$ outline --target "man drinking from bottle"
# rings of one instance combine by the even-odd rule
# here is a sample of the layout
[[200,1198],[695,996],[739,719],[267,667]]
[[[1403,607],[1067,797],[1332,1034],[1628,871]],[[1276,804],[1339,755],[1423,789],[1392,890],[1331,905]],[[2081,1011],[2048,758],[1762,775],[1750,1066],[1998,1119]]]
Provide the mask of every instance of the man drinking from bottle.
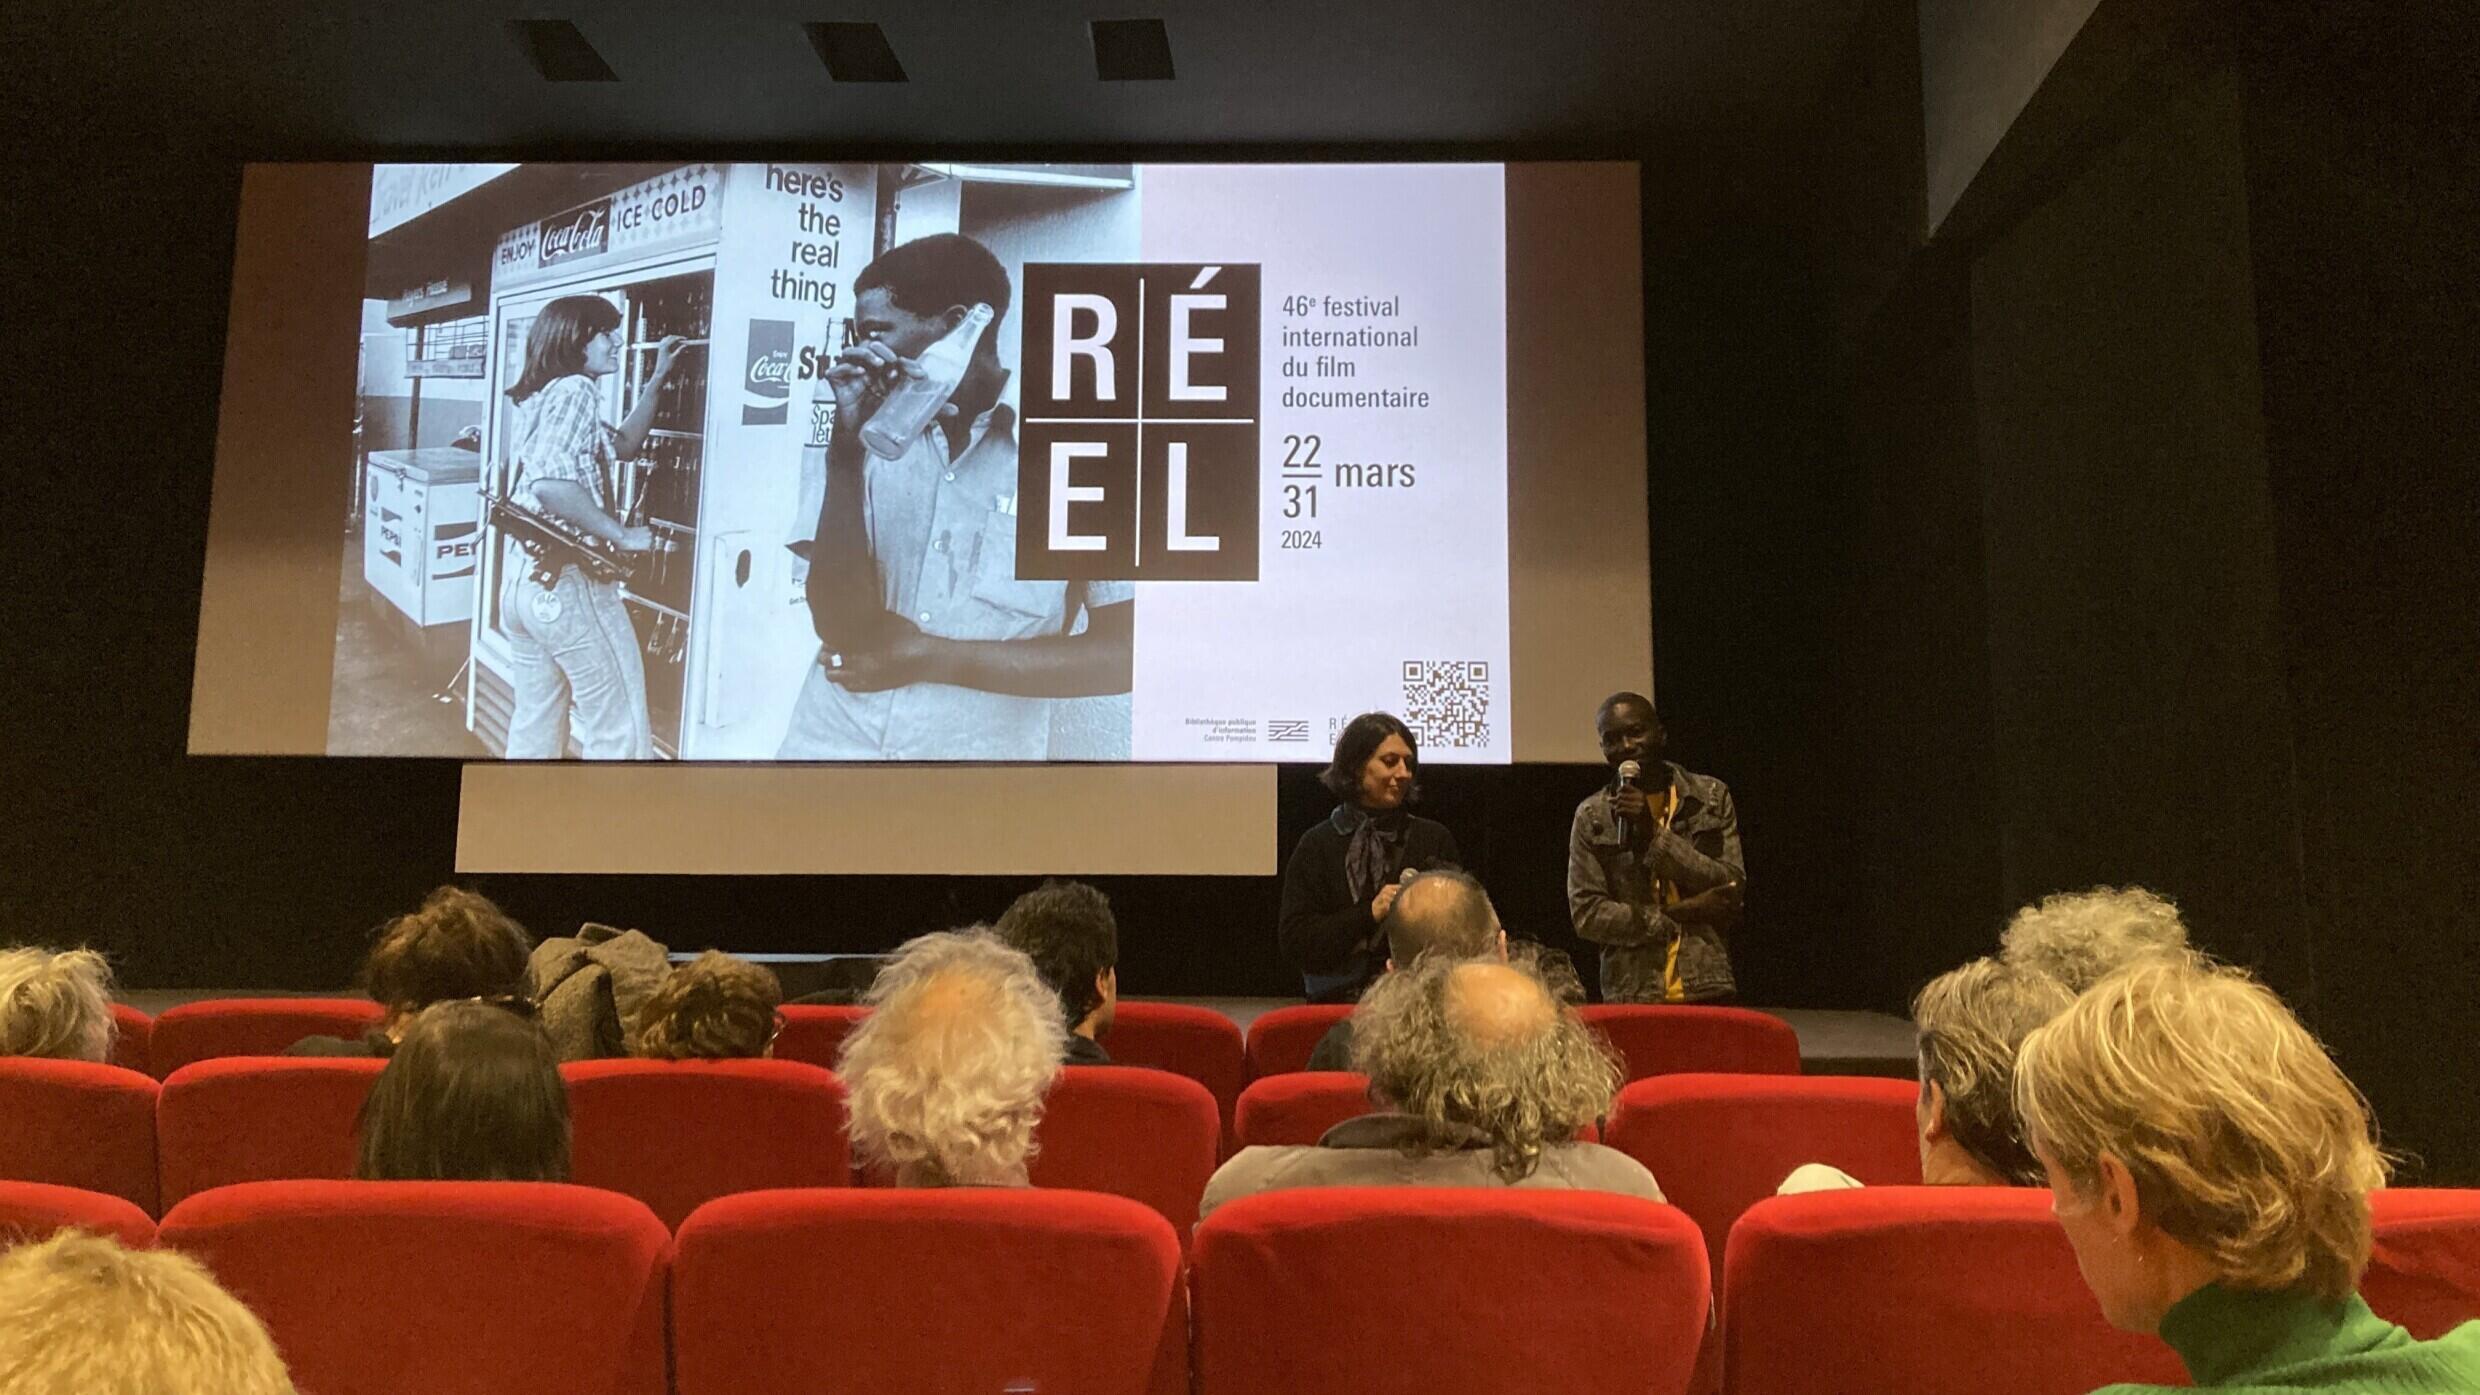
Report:
[[[999,401],[1007,381],[996,339],[1013,296],[1006,270],[982,244],[960,234],[938,234],[893,247],[855,279],[854,343],[825,374],[838,409],[806,587],[821,653],[806,675],[779,756],[789,760],[1044,760],[1048,755],[1052,700],[1129,691],[1132,665],[1133,591],[1128,583],[1016,579],[1017,448],[1012,410]],[[918,409],[921,384],[963,354],[953,395],[915,432],[865,432],[876,412]]]

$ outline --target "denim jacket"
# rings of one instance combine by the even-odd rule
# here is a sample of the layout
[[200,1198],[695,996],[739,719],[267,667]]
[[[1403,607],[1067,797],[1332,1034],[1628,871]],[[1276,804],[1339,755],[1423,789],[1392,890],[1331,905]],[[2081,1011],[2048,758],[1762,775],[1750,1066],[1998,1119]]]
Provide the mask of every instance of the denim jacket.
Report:
[[1578,806],[1571,829],[1568,869],[1568,896],[1573,924],[1580,936],[1601,945],[1602,992],[1605,1002],[1665,1002],[1665,969],[1675,942],[1683,1002],[1705,1001],[1732,995],[1736,987],[1721,926],[1675,922],[1656,900],[1656,879],[1667,880],[1683,899],[1731,881],[1745,882],[1745,867],[1732,797],[1723,781],[1670,764],[1671,780],[1680,800],[1667,830],[1657,830],[1643,849],[1622,842],[1611,806],[1613,787],[1597,791]]

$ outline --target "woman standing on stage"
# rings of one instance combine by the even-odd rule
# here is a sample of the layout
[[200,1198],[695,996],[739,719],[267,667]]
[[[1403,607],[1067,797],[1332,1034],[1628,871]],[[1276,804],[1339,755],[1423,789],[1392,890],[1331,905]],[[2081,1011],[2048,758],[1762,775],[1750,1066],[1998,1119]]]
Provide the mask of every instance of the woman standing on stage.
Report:
[[[510,499],[625,551],[646,553],[656,545],[651,528],[623,525],[614,508],[612,466],[637,453],[651,424],[660,387],[683,341],[675,335],[662,341],[635,407],[616,430],[600,418],[600,380],[618,367],[621,313],[602,296],[574,295],[553,300],[540,311],[529,331],[523,373],[507,395],[516,406]],[[516,691],[506,754],[511,759],[555,759],[564,754],[570,724],[586,759],[649,759],[652,755],[642,649],[616,582],[597,580],[556,558],[548,564],[511,566],[501,588],[501,616],[513,643]],[[543,565],[556,568],[547,584]]]
[[1343,802],[1301,838],[1285,869],[1279,935],[1284,956],[1303,976],[1305,996],[1313,1003],[1350,1003],[1378,975],[1387,960],[1380,924],[1392,906],[1404,872],[1456,866],[1459,857],[1453,837],[1442,824],[1412,815],[1407,807],[1418,798],[1418,741],[1400,720],[1383,712],[1359,715],[1343,728],[1322,783]]

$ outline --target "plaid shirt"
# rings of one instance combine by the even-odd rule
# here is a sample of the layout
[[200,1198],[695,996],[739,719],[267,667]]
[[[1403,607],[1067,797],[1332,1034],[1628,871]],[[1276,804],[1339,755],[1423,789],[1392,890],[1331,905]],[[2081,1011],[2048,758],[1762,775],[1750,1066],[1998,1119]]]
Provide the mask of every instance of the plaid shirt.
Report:
[[526,507],[543,510],[534,486],[546,481],[565,481],[582,487],[598,509],[614,514],[610,466],[616,457],[616,431],[601,419],[601,395],[594,379],[582,373],[556,378],[516,407],[514,460],[517,474],[510,498]]
[[[1607,1002],[1705,1001],[1734,994],[1736,986],[1720,926],[1676,922],[1666,913],[1669,903],[1732,881],[1745,882],[1744,859],[1731,795],[1723,781],[1670,764],[1671,786],[1679,801],[1668,828],[1657,830],[1642,849],[1621,839],[1611,807],[1612,787],[1599,790],[1578,805],[1571,830],[1567,886],[1572,920],[1578,935],[1602,945],[1602,990]],[[1679,997],[1669,997],[1671,971],[1675,966]]]

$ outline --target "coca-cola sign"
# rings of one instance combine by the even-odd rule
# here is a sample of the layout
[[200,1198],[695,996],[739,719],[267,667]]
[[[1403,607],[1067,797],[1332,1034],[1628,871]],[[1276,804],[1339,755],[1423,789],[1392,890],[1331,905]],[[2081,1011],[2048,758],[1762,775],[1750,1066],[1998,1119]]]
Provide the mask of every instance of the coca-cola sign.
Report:
[[770,319],[750,320],[742,406],[743,425],[781,425],[787,423],[793,353],[794,324],[790,321]]
[[548,267],[573,259],[601,254],[608,250],[611,227],[611,199],[604,198],[538,223],[540,267]]

